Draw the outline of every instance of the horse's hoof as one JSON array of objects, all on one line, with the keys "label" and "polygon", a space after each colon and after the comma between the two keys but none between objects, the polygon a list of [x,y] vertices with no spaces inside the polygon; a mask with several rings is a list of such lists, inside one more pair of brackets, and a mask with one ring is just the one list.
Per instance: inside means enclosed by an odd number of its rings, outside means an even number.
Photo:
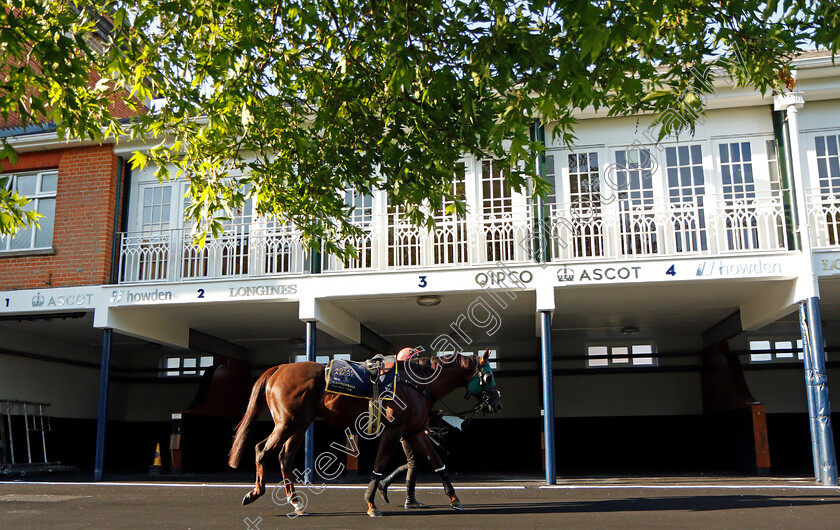
[{"label": "horse's hoof", "polygon": [[249,492],[243,497],[242,501],[242,505],[244,506],[249,504],[255,501],[256,499],[257,498],[251,496],[251,492]]},{"label": "horse's hoof", "polygon": [[453,509],[457,511],[463,511],[464,508],[460,502],[456,502],[454,501],[450,503],[450,504],[452,508]]},{"label": "horse's hoof", "polygon": [[387,491],[387,487],[383,487],[383,486],[380,482],[378,485],[378,489],[380,492],[383,498],[386,503],[389,503],[388,495]]},{"label": "horse's hoof", "polygon": [[371,517],[382,517],[382,513],[377,509],[375,508],[370,508],[372,509],[368,509],[367,514]]}]

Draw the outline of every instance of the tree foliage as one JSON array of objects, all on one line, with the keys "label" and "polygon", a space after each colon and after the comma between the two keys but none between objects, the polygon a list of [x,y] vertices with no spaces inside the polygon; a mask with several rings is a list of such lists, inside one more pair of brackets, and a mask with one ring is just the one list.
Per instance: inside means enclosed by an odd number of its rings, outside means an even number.
[{"label": "tree foliage", "polygon": [[[693,126],[717,75],[766,93],[792,84],[790,61],[802,47],[817,44],[836,50],[840,42],[840,7],[829,1],[602,0],[598,1],[354,0],[121,0],[97,5],[98,13],[108,13],[116,26],[106,47],[98,52],[85,45],[91,9],[68,10],[61,1],[8,2],[0,38],[4,57],[21,58],[9,48],[10,36],[46,46],[40,61],[58,54],[71,59],[46,75],[26,112],[56,120],[60,133],[75,137],[115,134],[117,124],[97,97],[123,94],[141,98],[163,98],[155,111],[140,116],[126,127],[128,135],[145,138],[155,146],[132,157],[135,166],[154,165],[160,178],[189,177],[192,200],[187,213],[202,233],[221,230],[221,223],[251,195],[258,213],[296,224],[310,241],[322,239],[332,252],[348,252],[338,241],[357,230],[347,221],[344,189],[349,186],[367,194],[379,188],[416,223],[432,223],[429,213],[441,209],[445,199],[455,200],[450,182],[463,155],[501,159],[513,187],[522,187],[530,177],[538,194],[547,189],[539,178],[534,155],[542,147],[531,139],[530,129],[536,119],[549,123],[564,142],[573,142],[576,110],[591,107],[612,115],[657,112],[661,137]],[[16,85],[3,94],[1,111],[6,113],[26,85]],[[95,87],[83,86],[84,68],[94,69],[102,79]],[[456,200],[456,211],[462,214],[466,205]]]},{"label": "tree foliage", "polygon": [[[139,102],[117,89],[126,83],[114,83],[100,77],[102,72],[115,72],[109,68],[107,60],[116,50],[104,51],[102,30],[97,23],[101,20],[93,9],[85,9],[61,0],[3,0],[0,4],[0,128],[18,128],[25,132],[39,132],[38,126],[54,127],[60,138],[100,141],[121,133],[122,125],[112,106],[113,101],[120,100],[135,108]],[[21,227],[37,223],[38,214],[25,208],[29,201],[10,188],[11,179],[0,176],[0,235],[13,234]],[[4,135],[0,147],[0,160],[12,166],[17,162],[17,154],[8,136]]]}]

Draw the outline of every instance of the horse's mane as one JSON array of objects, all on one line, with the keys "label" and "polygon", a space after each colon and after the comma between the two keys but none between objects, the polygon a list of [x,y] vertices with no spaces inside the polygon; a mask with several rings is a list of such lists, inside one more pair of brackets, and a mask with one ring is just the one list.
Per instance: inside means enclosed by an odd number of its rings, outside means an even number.
[{"label": "horse's mane", "polygon": [[417,356],[403,363],[412,363],[411,371],[415,374],[421,377],[427,377],[436,371],[439,366],[442,370],[456,366],[466,370],[472,370],[475,365],[476,355],[468,356],[457,354],[457,358],[447,363],[447,359],[451,359],[451,356],[445,357],[421,357]]}]

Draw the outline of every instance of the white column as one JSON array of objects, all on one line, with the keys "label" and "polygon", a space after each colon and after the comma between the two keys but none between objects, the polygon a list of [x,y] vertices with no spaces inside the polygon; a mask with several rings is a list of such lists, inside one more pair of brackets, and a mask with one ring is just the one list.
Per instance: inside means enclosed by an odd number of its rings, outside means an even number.
[{"label": "white column", "polygon": [[798,124],[798,110],[804,106],[804,101],[802,93],[789,93],[774,96],[774,109],[778,111],[785,110],[787,114],[789,137],[791,152],[792,183],[796,198],[798,229],[800,239],[802,263],[797,284],[797,299],[801,301],[813,297],[819,297],[818,279],[813,265],[812,248],[807,208],[806,191],[802,169]]}]

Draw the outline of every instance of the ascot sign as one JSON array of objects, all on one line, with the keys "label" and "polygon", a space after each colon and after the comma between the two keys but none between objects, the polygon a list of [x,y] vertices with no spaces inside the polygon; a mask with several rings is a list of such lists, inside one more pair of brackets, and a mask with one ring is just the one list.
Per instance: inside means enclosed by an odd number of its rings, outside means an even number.
[{"label": "ascot sign", "polygon": [[40,293],[37,293],[32,299],[32,307],[45,307],[80,306],[92,306],[92,294],[86,293],[87,294],[70,295],[50,296],[49,300]]},{"label": "ascot sign", "polygon": [[[577,277],[578,281],[591,281],[595,282],[604,281],[639,279],[640,275],[641,266],[632,266],[628,267],[608,267],[582,268],[579,276]],[[574,281],[576,277],[574,269],[567,266],[561,266],[557,271],[557,280],[560,282],[569,282]]]}]

